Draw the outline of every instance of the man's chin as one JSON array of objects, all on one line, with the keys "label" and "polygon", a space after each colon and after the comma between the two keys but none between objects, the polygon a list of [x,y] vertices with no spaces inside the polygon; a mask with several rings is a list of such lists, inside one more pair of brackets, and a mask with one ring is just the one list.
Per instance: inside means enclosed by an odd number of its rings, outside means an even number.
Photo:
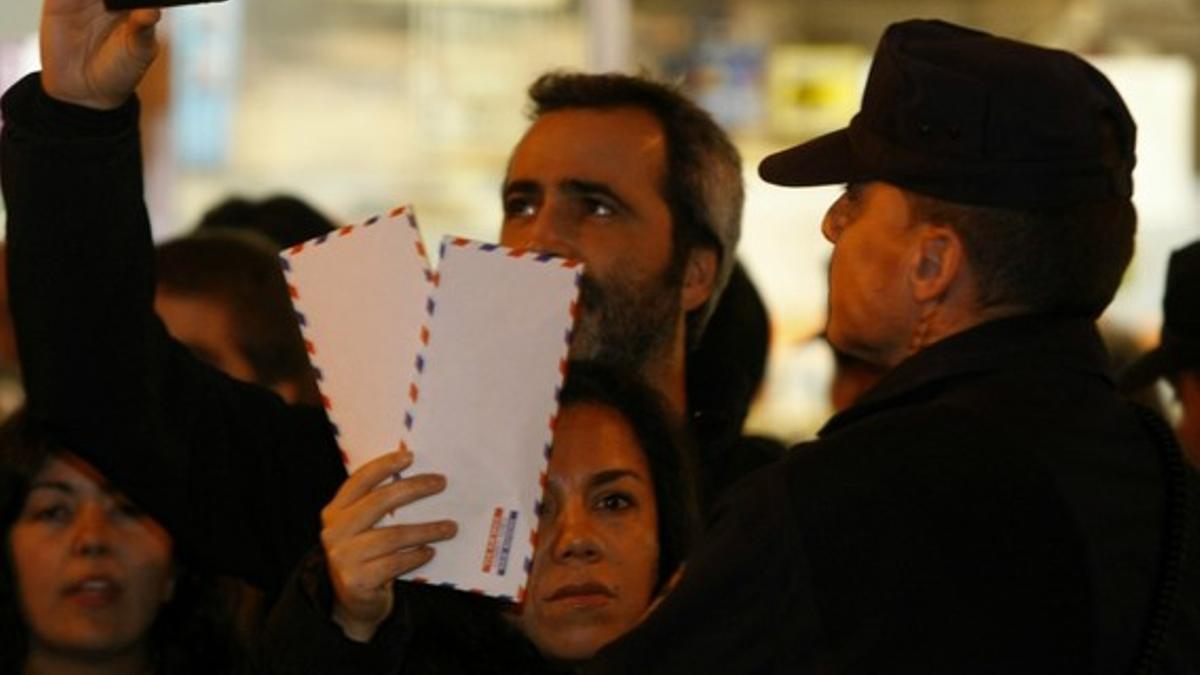
[{"label": "man's chin", "polygon": [[586,330],[576,330],[572,337],[572,341],[569,350],[569,356],[570,360],[593,362],[611,368],[629,372],[638,372],[644,364],[645,359],[637,357],[621,346],[611,344],[612,340],[606,340],[595,332]]},{"label": "man's chin", "polygon": [[647,364],[664,356],[672,341],[679,314],[678,291],[660,285],[636,288],[631,284],[612,283],[605,289],[585,277],[581,290],[580,304],[582,311],[573,332],[569,354],[572,359],[591,361],[629,372],[642,372]]}]

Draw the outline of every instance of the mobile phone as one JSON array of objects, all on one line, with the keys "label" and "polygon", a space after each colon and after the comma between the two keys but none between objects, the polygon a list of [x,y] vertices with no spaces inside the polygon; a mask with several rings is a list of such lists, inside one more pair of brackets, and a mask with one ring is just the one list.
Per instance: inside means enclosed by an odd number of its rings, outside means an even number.
[{"label": "mobile phone", "polygon": [[221,2],[225,0],[104,0],[107,9],[114,11],[153,7],[163,7],[214,2]]}]

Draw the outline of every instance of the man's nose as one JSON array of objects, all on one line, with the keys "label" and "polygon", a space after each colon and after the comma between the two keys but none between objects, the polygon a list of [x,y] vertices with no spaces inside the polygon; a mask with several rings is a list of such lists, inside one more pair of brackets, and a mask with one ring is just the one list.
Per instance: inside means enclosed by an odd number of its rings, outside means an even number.
[{"label": "man's nose", "polygon": [[846,195],[842,195],[832,204],[828,208],[823,218],[821,225],[822,234],[830,243],[836,244],[840,236],[846,225],[849,215]]},{"label": "man's nose", "polygon": [[551,202],[543,206],[532,219],[526,231],[526,240],[521,247],[562,256],[572,256],[573,250],[570,234],[569,212],[557,203]]},{"label": "man's nose", "polygon": [[826,212],[822,220],[821,227],[822,234],[829,243],[836,243],[838,234],[838,229],[834,223],[835,217],[834,211],[835,207],[830,207]]}]

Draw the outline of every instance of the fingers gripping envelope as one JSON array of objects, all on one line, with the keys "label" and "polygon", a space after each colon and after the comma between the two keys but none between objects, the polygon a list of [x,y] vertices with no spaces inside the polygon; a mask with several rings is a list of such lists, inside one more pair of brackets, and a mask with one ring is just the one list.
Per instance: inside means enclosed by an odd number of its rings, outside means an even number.
[{"label": "fingers gripping envelope", "polygon": [[411,473],[437,472],[447,476],[447,490],[402,508],[404,523],[450,519],[458,521],[458,536],[437,544],[434,559],[407,578],[520,601],[533,554],[536,515],[573,323],[582,268],[575,261],[464,239],[444,240],[437,272],[431,269],[411,207],[400,207],[388,215],[343,228],[285,251],[281,257],[293,302],[318,377],[324,403],[350,471],[373,458],[404,445],[414,456]]}]

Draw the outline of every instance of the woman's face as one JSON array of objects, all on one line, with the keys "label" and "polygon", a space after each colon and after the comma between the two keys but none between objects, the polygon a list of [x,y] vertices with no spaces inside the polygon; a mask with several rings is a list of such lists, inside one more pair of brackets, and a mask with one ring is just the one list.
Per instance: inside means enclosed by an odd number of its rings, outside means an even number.
[{"label": "woman's face", "polygon": [[659,552],[656,499],[651,473],[641,448],[626,420],[611,408],[583,402],[563,408],[557,422],[533,566],[520,621],[523,630],[546,657],[571,660],[587,658],[632,627],[646,610],[657,582]]},{"label": "woman's face", "polygon": [[23,617],[30,628],[31,650],[46,649],[68,654],[113,655],[141,647],[161,606],[169,599],[173,583],[171,541],[167,531],[110,488],[91,466],[70,455],[60,454],[51,458],[35,478],[23,508],[9,535],[12,565],[19,592]]}]

